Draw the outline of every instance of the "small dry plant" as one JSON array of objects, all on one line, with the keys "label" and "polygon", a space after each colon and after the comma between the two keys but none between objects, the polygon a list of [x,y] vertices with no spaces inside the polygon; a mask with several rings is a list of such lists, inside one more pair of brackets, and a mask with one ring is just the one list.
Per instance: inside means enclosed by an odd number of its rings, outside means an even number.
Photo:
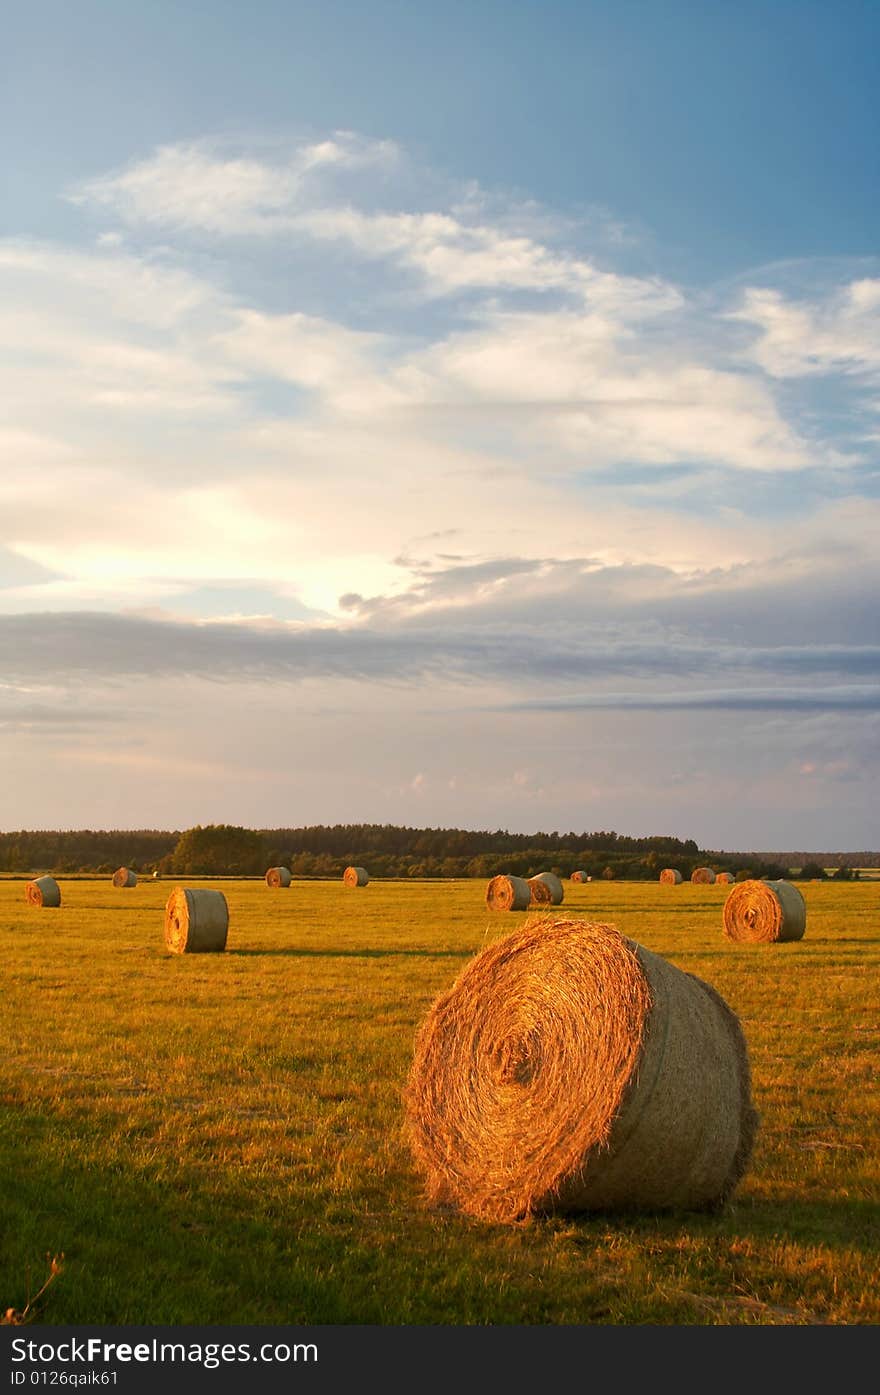
[{"label": "small dry plant", "polygon": [[[0,1316],[0,1325],[23,1325],[33,1318],[36,1306],[63,1269],[64,1253],[53,1255],[47,1252],[46,1258],[48,1266],[48,1274],[39,1291],[28,1298],[20,1311],[10,1306]],[[30,1289],[30,1280],[29,1275],[26,1288]]]}]

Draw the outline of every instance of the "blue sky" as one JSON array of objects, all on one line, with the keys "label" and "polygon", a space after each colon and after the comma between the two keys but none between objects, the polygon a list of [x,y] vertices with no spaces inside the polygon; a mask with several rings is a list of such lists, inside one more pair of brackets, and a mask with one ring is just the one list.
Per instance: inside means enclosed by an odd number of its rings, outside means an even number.
[{"label": "blue sky", "polygon": [[873,793],[880,763],[880,636],[877,623],[880,354],[875,5],[771,4],[151,4],[35,4],[8,19],[0,139],[7,195],[0,210],[0,454],[0,740],[8,757],[0,826],[176,826],[220,820],[265,825],[354,820],[681,834],[713,847],[833,850],[877,846]]}]

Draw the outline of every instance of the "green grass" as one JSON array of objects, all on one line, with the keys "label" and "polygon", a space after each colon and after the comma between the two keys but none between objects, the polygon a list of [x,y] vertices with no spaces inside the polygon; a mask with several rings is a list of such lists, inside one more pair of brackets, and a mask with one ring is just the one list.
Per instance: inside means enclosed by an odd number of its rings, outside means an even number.
[{"label": "green grass", "polygon": [[805,884],[808,918],[804,941],[779,946],[731,946],[720,934],[724,887],[567,883],[564,912],[606,921],[715,986],[740,1016],[748,1039],[761,1126],[753,1164],[730,1206],[720,1215],[640,1215],[544,1219],[516,1228],[487,1227],[426,1206],[401,1131],[401,1090],[409,1067],[414,1030],[431,1000],[484,944],[523,921],[485,911],[483,882],[377,883],[356,891],[331,882],[299,882],[275,892],[256,882],[219,882],[231,907],[228,951],[223,955],[169,956],[161,928],[169,882],[116,891],[108,879],[63,881],[61,910],[29,909],[22,881],[0,881],[2,1003],[0,1089],[0,1310],[21,1307],[44,1280],[46,1253],[65,1252],[64,1268],[40,1304],[39,1321],[48,1323],[689,1324],[877,1323],[880,1319],[880,885]]}]

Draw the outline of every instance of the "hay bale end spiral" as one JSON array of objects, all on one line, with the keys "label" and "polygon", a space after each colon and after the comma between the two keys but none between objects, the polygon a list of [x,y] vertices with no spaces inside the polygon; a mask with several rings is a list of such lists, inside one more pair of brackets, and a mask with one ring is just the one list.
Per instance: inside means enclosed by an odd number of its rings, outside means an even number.
[{"label": "hay bale end spiral", "polygon": [[292,878],[290,870],[285,867],[274,867],[267,870],[265,877],[266,884],[271,888],[286,888],[290,886]]},{"label": "hay bale end spiral", "polygon": [[405,1098],[408,1140],[431,1199],[488,1221],[513,1222],[533,1213],[716,1206],[729,1197],[748,1165],[756,1128],[746,1044],[738,1018],[711,987],[622,936],[614,926],[542,916],[484,949],[432,1005],[418,1032]]},{"label": "hay bale end spiral", "polygon": [[723,906],[723,931],[726,938],[735,942],[766,943],[800,940],[804,936],[806,925],[806,908],[803,896],[798,888],[785,880],[767,881],[754,879],[738,883],[730,892]]},{"label": "hay bale end spiral", "polygon": [[350,866],[345,869],[343,876],[343,881],[346,886],[353,887],[362,887],[367,885],[369,881],[368,873],[365,869],[361,867]]},{"label": "hay bale end spiral", "polygon": [[44,875],[26,883],[25,894],[27,904],[42,908],[56,908],[61,906],[61,892],[58,884],[52,876]]},{"label": "hay bale end spiral", "polygon": [[551,872],[543,872],[530,879],[531,883],[543,882],[549,890],[550,894],[551,904],[555,906],[561,904],[564,898],[564,888],[561,879],[555,874]]},{"label": "hay bale end spiral", "polygon": [[526,880],[514,875],[501,874],[494,877],[489,881],[486,891],[486,902],[488,909],[495,911],[520,911],[529,909],[532,894],[530,885]]},{"label": "hay bale end spiral", "polygon": [[677,869],[670,868],[666,868],[661,871],[658,882],[662,885],[678,885],[682,883],[683,879],[681,872]]},{"label": "hay bale end spiral", "polygon": [[229,919],[228,907],[224,893],[214,889],[191,889],[178,886],[174,888],[166,904],[164,930],[166,947],[173,953],[223,952],[226,947]]}]

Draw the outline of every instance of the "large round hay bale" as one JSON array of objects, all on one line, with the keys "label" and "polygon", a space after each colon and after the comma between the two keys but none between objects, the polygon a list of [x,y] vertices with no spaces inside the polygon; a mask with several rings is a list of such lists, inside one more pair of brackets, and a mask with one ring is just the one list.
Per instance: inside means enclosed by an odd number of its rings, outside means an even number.
[{"label": "large round hay bale", "polygon": [[121,867],[113,874],[112,881],[113,887],[124,888],[130,888],[136,886],[138,879],[136,874],[131,870],[125,867]]},{"label": "large round hay bale", "polygon": [[551,889],[547,883],[538,877],[526,879],[530,894],[530,905],[548,906],[552,904],[552,893]]},{"label": "large round hay bale", "polygon": [[343,881],[346,886],[353,887],[362,887],[367,885],[369,880],[367,871],[361,867],[350,866],[345,869],[343,876]]},{"label": "large round hay bale", "polygon": [[551,895],[551,904],[556,905],[561,904],[564,898],[564,889],[561,879],[555,874],[551,872],[543,872],[530,879],[531,883],[542,882],[549,888]]},{"label": "large round hay bale", "polygon": [[43,875],[27,883],[25,890],[27,904],[44,908],[56,908],[61,906],[61,893],[58,885],[54,878],[48,875]]},{"label": "large round hay bale", "polygon": [[573,883],[586,883],[589,879],[588,874],[583,870],[577,870],[572,873],[570,879]]},{"label": "large round hay bale", "polygon": [[722,871],[715,876],[716,884],[729,885],[733,884],[735,880],[734,874],[727,871]]},{"label": "large round hay bale", "polygon": [[406,1093],[407,1126],[413,1154],[432,1198],[484,1219],[512,1222],[532,1212],[712,1206],[729,1197],[748,1164],[756,1127],[746,1046],[738,1018],[711,987],[622,936],[614,926],[546,917],[535,920],[483,950],[433,1004],[419,1030]]},{"label": "large round hay bale", "polygon": [[683,879],[681,872],[679,870],[671,868],[666,868],[661,871],[659,878],[659,883],[663,885],[678,885],[682,883]]},{"label": "large round hay bale", "polygon": [[746,880],[735,885],[724,902],[723,913],[723,934],[732,941],[762,943],[798,940],[804,936],[806,924],[806,906],[800,890],[789,882],[783,881]]},{"label": "large round hay bale", "polygon": [[524,879],[514,875],[501,874],[496,876],[489,881],[486,892],[486,903],[489,910],[502,911],[512,911],[527,910],[531,904],[532,896],[530,884]]},{"label": "large round hay bale", "polygon": [[691,875],[691,882],[695,884],[708,885],[714,884],[716,880],[716,876],[713,870],[707,867],[695,868]]},{"label": "large round hay bale", "polygon": [[166,947],[174,953],[217,952],[225,950],[227,940],[229,917],[226,899],[222,891],[211,889],[190,889],[178,886],[174,888],[166,904],[164,930]]},{"label": "large round hay bale", "polygon": [[265,877],[266,884],[272,888],[286,888],[290,886],[292,878],[290,870],[285,867],[274,867],[267,870]]}]

